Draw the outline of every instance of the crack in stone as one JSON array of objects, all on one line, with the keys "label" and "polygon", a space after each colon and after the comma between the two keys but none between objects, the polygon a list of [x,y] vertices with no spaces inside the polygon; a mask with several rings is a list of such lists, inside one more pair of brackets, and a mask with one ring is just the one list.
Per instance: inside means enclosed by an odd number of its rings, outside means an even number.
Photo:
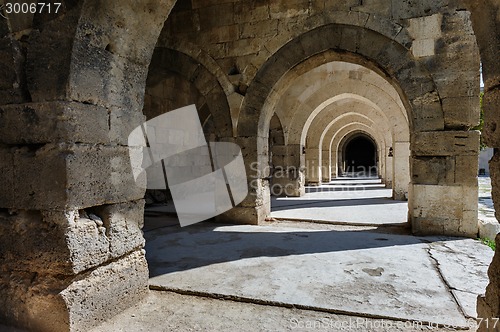
[{"label": "crack in stone", "polygon": [[438,259],[433,256],[432,251],[434,248],[430,245],[429,245],[426,250],[428,254],[433,266],[437,272],[441,280],[442,280],[446,287],[449,293],[455,302],[460,312],[463,315],[464,319],[468,317],[465,312],[464,307],[463,309],[458,299],[452,291],[452,290],[463,291],[453,287],[450,285],[442,273]]}]

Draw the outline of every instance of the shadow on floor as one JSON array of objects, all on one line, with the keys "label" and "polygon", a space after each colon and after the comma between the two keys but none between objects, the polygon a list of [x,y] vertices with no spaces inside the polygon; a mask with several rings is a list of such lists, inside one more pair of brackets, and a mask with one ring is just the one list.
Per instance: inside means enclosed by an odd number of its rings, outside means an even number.
[{"label": "shadow on floor", "polygon": [[[338,231],[302,229],[280,226],[250,226],[218,225],[211,223],[205,223],[184,228],[176,227],[165,227],[145,232],[146,242],[146,254],[150,269],[150,277],[221,263],[259,257],[276,257],[350,251],[388,247],[405,246],[444,240],[444,237],[431,237],[425,238],[406,235],[383,234],[372,231]],[[445,238],[449,240],[454,238]]]}]

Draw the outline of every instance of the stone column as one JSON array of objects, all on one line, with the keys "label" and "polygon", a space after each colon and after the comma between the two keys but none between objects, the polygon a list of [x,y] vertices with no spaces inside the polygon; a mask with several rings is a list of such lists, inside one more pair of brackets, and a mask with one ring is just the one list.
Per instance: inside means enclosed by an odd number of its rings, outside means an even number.
[{"label": "stone column", "polygon": [[[127,141],[129,132],[144,120],[141,110],[149,61],[162,24],[174,2],[158,2],[158,11],[148,10],[152,4],[112,0],[63,4],[58,16],[43,17],[35,27],[25,26],[22,34],[6,34],[0,41],[1,64],[0,79],[0,157],[0,304],[0,321],[38,331],[85,331],[141,300],[148,293],[148,272],[141,229],[143,222],[144,190],[134,182]],[[15,40],[16,35],[26,40],[30,43]],[[1,26],[5,20],[0,21],[0,33],[7,31]],[[140,19],[149,25],[136,25]]]},{"label": "stone column", "polygon": [[385,147],[381,156],[381,160],[385,160],[385,163],[382,163],[381,169],[380,173],[384,175],[383,181],[385,184],[386,188],[391,188],[392,190],[393,182],[393,163],[394,157],[389,156],[389,152],[391,147],[389,146],[390,147]]},{"label": "stone column", "polygon": [[303,167],[301,167],[303,158],[302,150],[300,145],[281,145],[273,147],[273,170],[271,186],[271,194],[275,196],[300,197],[305,195],[305,180]]},{"label": "stone column", "polygon": [[313,148],[306,148],[306,182],[308,185],[317,186],[321,185],[322,179],[322,169],[321,154],[320,156],[321,150],[317,147]]},{"label": "stone column", "polygon": [[323,183],[327,183],[331,182],[332,177],[332,170],[331,161],[330,150],[322,150],[322,159],[321,157],[322,163],[322,181]]},{"label": "stone column", "polygon": [[[484,121],[483,137],[486,144],[490,147],[495,148],[494,155],[489,164],[492,187],[492,198],[494,202],[497,220],[500,220],[500,102],[500,66],[498,62],[498,55],[500,51],[500,7],[497,1],[493,0],[480,1],[476,0],[467,1],[472,5],[472,17],[474,29],[480,49],[484,81],[485,85],[483,101]],[[477,309],[478,317],[483,319],[483,323],[478,328],[478,332],[497,332],[500,328],[498,323],[495,327],[493,318],[499,319],[500,315],[500,235],[496,236],[496,252],[488,272],[490,282],[484,295],[478,297]],[[483,8],[488,8],[487,12]]]},{"label": "stone column", "polygon": [[267,146],[267,138],[245,137],[239,137],[225,140],[233,142],[241,147],[246,169],[246,173],[248,181],[248,194],[245,200],[233,209],[222,214],[216,217],[216,221],[225,223],[258,225],[259,223],[264,222],[266,217],[270,214],[271,209],[270,192],[270,186],[269,181],[270,177],[269,156],[264,150],[260,151],[257,147]]},{"label": "stone column", "polygon": [[393,148],[394,154],[393,161],[394,165],[393,170],[394,187],[393,198],[396,200],[405,200],[408,195],[408,189],[410,181],[409,158],[410,160],[410,146],[409,142],[395,142]]},{"label": "stone column", "polygon": [[479,132],[475,131],[438,131],[416,133],[413,144],[411,161],[412,165],[413,176],[409,191],[409,213],[414,233],[419,234],[441,234],[472,237],[476,237],[478,232],[477,213],[477,201],[478,193],[477,176],[478,168]]}]

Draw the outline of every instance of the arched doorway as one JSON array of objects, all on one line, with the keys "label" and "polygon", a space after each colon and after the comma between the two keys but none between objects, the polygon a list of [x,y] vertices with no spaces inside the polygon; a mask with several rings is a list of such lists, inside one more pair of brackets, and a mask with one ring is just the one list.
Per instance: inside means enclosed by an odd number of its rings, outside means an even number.
[{"label": "arched doorway", "polygon": [[377,145],[370,137],[364,134],[357,134],[345,141],[343,148],[343,173],[347,174],[369,176],[378,176],[377,157]]}]

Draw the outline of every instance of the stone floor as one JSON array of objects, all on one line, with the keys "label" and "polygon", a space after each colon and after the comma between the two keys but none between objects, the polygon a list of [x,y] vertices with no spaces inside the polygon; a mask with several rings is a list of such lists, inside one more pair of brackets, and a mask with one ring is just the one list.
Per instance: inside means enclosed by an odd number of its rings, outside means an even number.
[{"label": "stone floor", "polygon": [[[145,235],[147,256],[150,269],[150,295],[142,302],[92,331],[319,331],[445,331],[475,327],[475,303],[477,294],[483,293],[488,281],[486,272],[494,253],[490,248],[473,239],[441,237],[416,237],[409,234],[397,211],[406,209],[403,202],[394,203],[387,199],[388,193],[380,184],[367,182],[363,184],[365,190],[348,190],[357,194],[346,197],[344,188],[360,184],[346,183],[311,189],[303,202],[291,199],[275,200],[273,215],[278,220],[277,212],[299,215],[298,219],[313,213],[310,220],[322,223],[276,220],[261,226],[222,225],[208,222],[181,229],[171,207],[158,206],[146,211]],[[386,215],[398,216],[396,220],[387,219]],[[386,225],[380,220],[389,220]]]},{"label": "stone floor", "polygon": [[324,222],[329,223],[355,225],[369,225],[380,226],[384,225],[407,224],[408,204],[404,201],[398,201],[392,200],[392,190],[386,188],[380,179],[366,178],[342,178],[318,187],[306,186],[306,195],[302,197],[273,197],[271,217],[280,220]]},{"label": "stone floor", "polygon": [[[402,331],[439,330],[436,326],[450,326],[454,329],[465,329],[474,324],[476,296],[483,292],[487,284],[487,269],[494,252],[477,240],[445,237],[413,237],[405,226],[407,203],[388,200],[392,193],[376,180],[335,182],[323,187],[310,187],[306,196],[300,199],[286,198],[273,200],[273,221],[261,226],[241,226],[204,223],[185,228],[178,227],[170,207],[158,207],[148,210],[145,228],[147,258],[150,266],[151,296],[145,301],[95,331],[167,331],[171,330],[194,331],[211,330],[272,331],[307,330]],[[296,220],[307,220],[321,223],[301,222]]]}]

